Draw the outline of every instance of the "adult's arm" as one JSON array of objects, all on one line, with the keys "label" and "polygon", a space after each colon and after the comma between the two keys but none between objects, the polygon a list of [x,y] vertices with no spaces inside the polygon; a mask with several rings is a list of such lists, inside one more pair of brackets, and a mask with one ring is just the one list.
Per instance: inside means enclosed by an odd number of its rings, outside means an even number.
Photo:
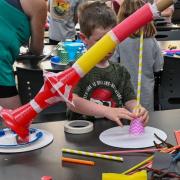
[{"label": "adult's arm", "polygon": [[29,17],[30,18],[31,30],[31,34],[30,45],[29,49],[31,53],[38,55],[42,54],[44,42],[44,26],[46,21],[47,13],[47,2],[44,0],[21,0],[21,4],[24,11]]}]

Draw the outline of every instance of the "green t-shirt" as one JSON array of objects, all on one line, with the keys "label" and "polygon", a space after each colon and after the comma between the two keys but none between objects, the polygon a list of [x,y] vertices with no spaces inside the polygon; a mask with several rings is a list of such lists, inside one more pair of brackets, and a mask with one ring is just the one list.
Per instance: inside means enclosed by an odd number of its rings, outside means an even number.
[{"label": "green t-shirt", "polygon": [[[110,62],[110,65],[106,68],[100,68],[96,67],[91,70],[83,79],[81,79],[77,86],[74,90],[74,93],[83,98],[97,103],[100,104],[113,107],[121,107],[128,101],[136,98],[135,95],[130,79],[130,76],[127,70],[123,67],[118,64]],[[69,111],[68,114],[69,119],[73,119],[82,118],[76,113]]]},{"label": "green t-shirt", "polygon": [[22,45],[27,42],[30,36],[30,25],[29,18],[22,12],[8,3],[4,0],[1,0],[0,3],[0,55],[0,85],[7,86],[14,86],[15,84],[13,69],[12,65],[19,54],[19,50]]}]

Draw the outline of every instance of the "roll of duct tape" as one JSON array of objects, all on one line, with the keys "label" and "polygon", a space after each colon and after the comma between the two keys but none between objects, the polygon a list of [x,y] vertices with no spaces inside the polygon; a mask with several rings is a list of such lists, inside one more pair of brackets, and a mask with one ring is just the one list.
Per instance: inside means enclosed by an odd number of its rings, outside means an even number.
[{"label": "roll of duct tape", "polygon": [[93,123],[89,121],[81,120],[73,120],[75,121],[70,121],[65,124],[64,127],[64,131],[68,133],[75,134],[81,134],[91,132],[93,129]]}]

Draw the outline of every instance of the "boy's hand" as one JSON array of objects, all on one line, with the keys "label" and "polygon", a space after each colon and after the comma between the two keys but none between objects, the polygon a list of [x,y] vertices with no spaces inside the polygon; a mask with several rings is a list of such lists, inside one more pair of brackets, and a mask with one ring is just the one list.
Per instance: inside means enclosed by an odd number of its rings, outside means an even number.
[{"label": "boy's hand", "polygon": [[144,125],[144,126],[148,123],[149,117],[149,113],[144,107],[140,106],[136,107],[138,108],[135,107],[133,111],[133,113],[137,116],[135,117],[139,117],[142,121]]},{"label": "boy's hand", "polygon": [[112,108],[110,107],[107,112],[106,111],[105,117],[115,122],[120,126],[122,127],[123,126],[121,120],[122,119],[132,120],[137,117],[134,113],[132,113],[126,109],[124,108]]}]

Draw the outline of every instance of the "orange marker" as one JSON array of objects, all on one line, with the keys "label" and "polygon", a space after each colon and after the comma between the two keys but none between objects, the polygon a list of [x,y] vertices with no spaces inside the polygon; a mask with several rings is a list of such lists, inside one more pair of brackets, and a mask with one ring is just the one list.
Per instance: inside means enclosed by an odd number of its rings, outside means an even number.
[{"label": "orange marker", "polygon": [[62,161],[67,162],[79,164],[88,165],[94,166],[95,164],[95,162],[94,161],[90,161],[78,159],[63,157],[62,156]]},{"label": "orange marker", "polygon": [[176,139],[178,145],[180,145],[180,130],[176,130],[174,131]]}]

